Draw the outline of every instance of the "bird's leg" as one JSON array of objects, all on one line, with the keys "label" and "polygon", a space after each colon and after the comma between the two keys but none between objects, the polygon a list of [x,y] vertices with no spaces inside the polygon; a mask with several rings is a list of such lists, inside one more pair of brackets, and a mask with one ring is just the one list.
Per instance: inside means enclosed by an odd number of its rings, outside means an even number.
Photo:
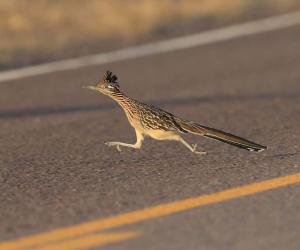
[{"label": "bird's leg", "polygon": [[138,132],[140,131],[135,130],[136,134],[136,139],[137,139],[135,144],[131,144],[120,142],[106,142],[105,144],[109,146],[116,146],[116,147],[119,152],[121,151],[120,146],[127,147],[129,147],[137,149],[141,148],[142,142],[144,138],[142,134],[142,133]]},{"label": "bird's leg", "polygon": [[179,141],[183,143],[189,150],[196,154],[201,154],[203,155],[207,153],[204,151],[198,151],[196,150],[197,146],[197,144],[191,145],[187,143],[184,139],[180,137],[180,140]]}]

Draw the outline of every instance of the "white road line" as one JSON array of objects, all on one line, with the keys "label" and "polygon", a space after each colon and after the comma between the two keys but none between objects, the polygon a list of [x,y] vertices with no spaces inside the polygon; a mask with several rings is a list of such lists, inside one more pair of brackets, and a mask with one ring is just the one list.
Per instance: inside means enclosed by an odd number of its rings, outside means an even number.
[{"label": "white road line", "polygon": [[0,82],[12,80],[54,72],[77,69],[83,67],[93,65],[101,65],[109,63],[151,55],[173,51],[180,50],[227,40],[280,29],[289,27],[295,25],[300,24],[300,11],[292,13],[286,14],[240,24],[233,25],[226,27],[207,31],[195,34],[167,40],[118,50],[70,59],[49,63],[26,67],[18,69],[0,72]]}]

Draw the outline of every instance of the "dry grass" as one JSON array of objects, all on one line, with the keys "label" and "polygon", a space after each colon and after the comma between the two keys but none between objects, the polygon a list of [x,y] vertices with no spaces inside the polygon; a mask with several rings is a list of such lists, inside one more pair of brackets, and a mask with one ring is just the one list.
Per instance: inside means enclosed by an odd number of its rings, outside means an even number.
[{"label": "dry grass", "polygon": [[50,55],[54,53],[58,53],[71,45],[81,44],[109,39],[135,39],[146,34],[150,34],[158,28],[172,23],[200,17],[211,17],[222,20],[239,17],[250,9],[270,9],[275,12],[287,11],[295,6],[299,7],[298,0],[196,0],[141,0],[137,1],[129,0],[91,0],[87,1],[81,0],[0,0],[0,65],[10,64],[16,57],[26,54],[36,54]]}]

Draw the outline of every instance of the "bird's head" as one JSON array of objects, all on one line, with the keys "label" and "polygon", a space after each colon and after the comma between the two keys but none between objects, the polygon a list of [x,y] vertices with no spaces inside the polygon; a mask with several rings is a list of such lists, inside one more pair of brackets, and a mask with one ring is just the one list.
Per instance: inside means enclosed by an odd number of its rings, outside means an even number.
[{"label": "bird's head", "polygon": [[94,86],[87,86],[83,88],[86,88],[98,91],[106,95],[112,95],[112,94],[120,92],[119,85],[117,81],[118,77],[111,72],[107,70],[104,74],[103,78]]}]

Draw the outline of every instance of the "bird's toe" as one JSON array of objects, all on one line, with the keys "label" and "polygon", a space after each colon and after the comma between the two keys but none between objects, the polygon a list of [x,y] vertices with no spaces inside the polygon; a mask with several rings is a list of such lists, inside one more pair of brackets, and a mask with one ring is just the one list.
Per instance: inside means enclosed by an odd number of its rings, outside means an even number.
[{"label": "bird's toe", "polygon": [[204,151],[194,151],[195,154],[204,155],[206,155],[208,153]]},{"label": "bird's toe", "polygon": [[114,142],[105,142],[105,145],[110,146],[115,146],[117,144]]}]

